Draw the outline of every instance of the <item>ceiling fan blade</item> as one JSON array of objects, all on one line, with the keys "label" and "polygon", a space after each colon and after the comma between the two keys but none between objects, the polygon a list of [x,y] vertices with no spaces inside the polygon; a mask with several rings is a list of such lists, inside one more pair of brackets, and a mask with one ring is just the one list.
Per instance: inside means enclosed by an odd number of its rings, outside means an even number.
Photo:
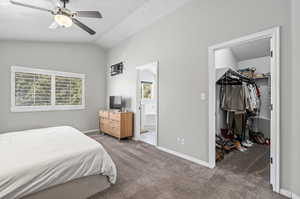
[{"label": "ceiling fan blade", "polygon": [[39,10],[48,12],[53,13],[53,11],[49,9],[43,8],[38,6],[27,4],[23,4],[25,3],[18,2],[14,0],[10,0],[10,1],[12,4],[25,7]]},{"label": "ceiling fan blade", "polygon": [[55,21],[49,26],[49,29],[56,29],[60,27],[58,23]]},{"label": "ceiling fan blade", "polygon": [[75,24],[79,27],[87,32],[92,35],[94,35],[96,32],[84,24],[78,20],[74,18],[72,18],[73,23]]},{"label": "ceiling fan blade", "polygon": [[78,17],[82,17],[93,18],[103,18],[101,13],[98,11],[76,11]]}]

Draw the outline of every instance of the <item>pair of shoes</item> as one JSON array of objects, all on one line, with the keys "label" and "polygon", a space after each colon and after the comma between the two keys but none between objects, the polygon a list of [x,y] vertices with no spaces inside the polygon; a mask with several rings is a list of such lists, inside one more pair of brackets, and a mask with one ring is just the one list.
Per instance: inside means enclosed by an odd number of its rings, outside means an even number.
[{"label": "pair of shoes", "polygon": [[217,151],[216,154],[216,161],[220,161],[224,159],[224,153],[221,151]]},{"label": "pair of shoes", "polygon": [[253,142],[250,141],[250,140],[246,140],[242,142],[242,146],[247,147],[248,148],[253,146]]},{"label": "pair of shoes", "polygon": [[234,143],[231,141],[229,140],[225,142],[224,145],[224,150],[226,151],[230,151],[235,148],[236,148],[236,147]]},{"label": "pair of shoes", "polygon": [[271,145],[271,142],[269,138],[268,138],[266,139],[265,140],[265,144],[267,145]]},{"label": "pair of shoes", "polygon": [[253,145],[254,145],[254,143],[248,139],[246,140],[248,144]]},{"label": "pair of shoes", "polygon": [[237,141],[233,144],[235,144],[235,148],[239,151],[243,152],[247,151],[247,149],[241,145],[242,144],[238,141]]},{"label": "pair of shoes", "polygon": [[264,134],[260,132],[251,132],[251,133],[250,137],[252,141],[258,144],[265,144],[266,141],[265,140]]}]

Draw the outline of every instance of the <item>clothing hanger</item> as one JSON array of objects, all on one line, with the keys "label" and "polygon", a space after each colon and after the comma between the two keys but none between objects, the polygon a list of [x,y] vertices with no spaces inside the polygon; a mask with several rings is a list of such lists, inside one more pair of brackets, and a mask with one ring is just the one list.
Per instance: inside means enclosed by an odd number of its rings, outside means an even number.
[{"label": "clothing hanger", "polygon": [[228,69],[226,73],[217,81],[217,84],[222,85],[242,85],[243,82],[245,82],[249,84],[255,84],[255,82],[254,80],[247,77],[232,69]]}]

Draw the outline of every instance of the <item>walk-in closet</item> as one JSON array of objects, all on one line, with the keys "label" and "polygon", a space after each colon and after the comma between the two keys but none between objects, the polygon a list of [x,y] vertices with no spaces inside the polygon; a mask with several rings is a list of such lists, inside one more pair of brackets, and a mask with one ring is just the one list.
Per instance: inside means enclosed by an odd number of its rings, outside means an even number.
[{"label": "walk-in closet", "polygon": [[272,55],[270,39],[262,39],[229,48],[220,49],[215,52],[216,82],[216,166],[221,168],[229,170],[235,173],[243,172],[269,182],[270,180],[270,145],[272,141],[270,136],[271,105],[271,59]]}]

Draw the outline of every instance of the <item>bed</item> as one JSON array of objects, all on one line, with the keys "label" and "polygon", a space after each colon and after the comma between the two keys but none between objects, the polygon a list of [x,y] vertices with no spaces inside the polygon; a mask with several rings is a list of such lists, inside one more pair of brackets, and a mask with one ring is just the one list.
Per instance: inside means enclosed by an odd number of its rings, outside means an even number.
[{"label": "bed", "polygon": [[62,198],[83,199],[93,195],[106,189],[116,182],[117,175],[116,166],[109,155],[101,144],[90,138],[74,128],[66,126],[7,133],[0,135],[0,155],[1,159],[0,180],[0,199],[20,198],[27,199],[34,199],[41,198],[45,199],[56,198]]}]

